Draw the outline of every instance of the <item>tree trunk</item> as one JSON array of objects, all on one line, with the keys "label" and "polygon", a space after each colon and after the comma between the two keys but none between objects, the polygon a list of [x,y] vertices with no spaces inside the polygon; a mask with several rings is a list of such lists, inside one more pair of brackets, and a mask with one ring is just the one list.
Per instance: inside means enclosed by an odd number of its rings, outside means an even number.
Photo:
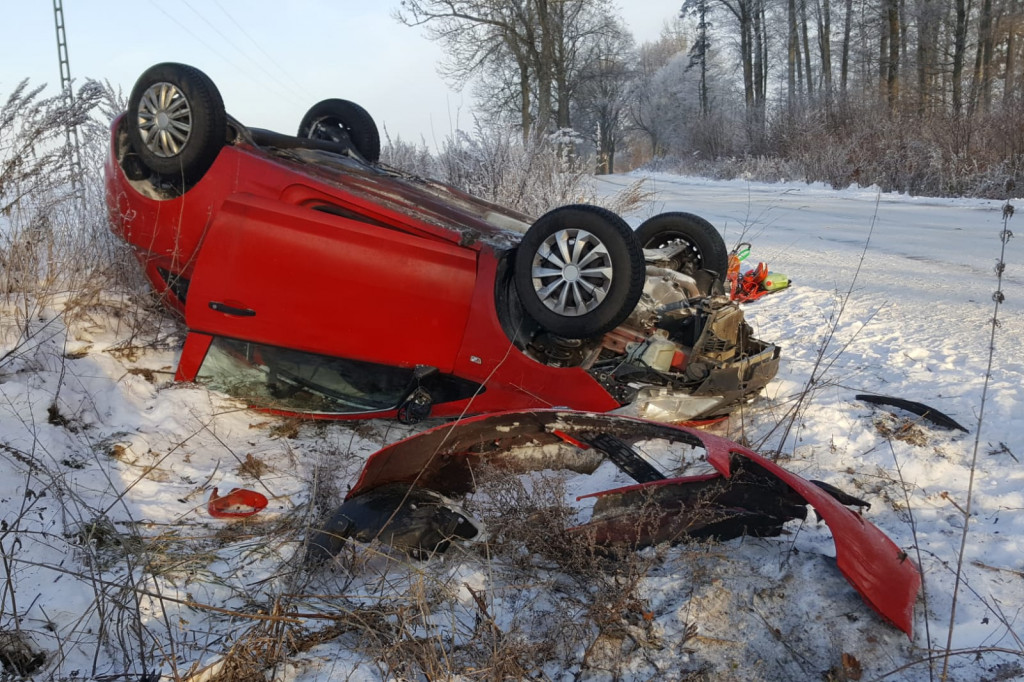
[{"label": "tree trunk", "polygon": [[540,43],[538,54],[538,60],[535,70],[538,81],[538,116],[537,125],[541,133],[548,130],[552,120],[552,108],[554,104],[554,78],[553,67],[555,59],[554,33],[552,25],[553,19],[547,0],[533,0],[537,15]]},{"label": "tree trunk", "polygon": [[508,45],[515,56],[519,73],[520,107],[520,117],[522,137],[524,144],[529,141],[532,131],[532,115],[531,111],[532,105],[531,92],[530,73],[528,65],[522,54],[520,54],[516,46]]},{"label": "tree trunk", "polygon": [[806,77],[807,101],[811,103],[814,99],[814,93],[815,89],[809,42],[808,26],[806,6],[806,0],[799,0],[799,9],[802,32],[801,30],[804,62],[804,68]]},{"label": "tree trunk", "polygon": [[937,37],[934,30],[936,17],[934,16],[935,8],[935,0],[918,0],[918,36],[916,53],[917,61],[917,110],[919,115],[925,114],[932,85],[932,77],[934,66],[935,45]]},{"label": "tree trunk", "polygon": [[565,2],[548,3],[547,0],[538,0],[538,4],[543,4],[547,9],[545,54],[550,66],[555,98],[555,122],[558,129],[571,129],[570,112],[570,101],[571,95],[569,83],[568,62],[569,57],[566,53],[566,42],[565,25],[567,20],[565,14]]},{"label": "tree trunk", "polygon": [[[906,0],[898,0],[897,8],[899,25],[900,63],[905,65],[909,63],[908,55],[909,43],[906,4]],[[905,78],[904,74],[901,78]]]},{"label": "tree trunk", "polygon": [[[762,0],[718,0],[736,19],[738,32],[740,39],[740,53],[743,76],[745,106],[749,113],[758,105],[758,96],[759,88],[757,84],[761,79],[761,66],[760,62],[761,54],[760,43],[761,33],[754,30],[755,25],[760,19],[762,15],[761,11]],[[755,67],[755,59],[758,63]]]},{"label": "tree trunk", "polygon": [[748,108],[752,108],[756,105],[754,82],[753,55],[751,17],[746,5],[743,5],[741,23],[741,55],[744,84],[745,101]]},{"label": "tree trunk", "polygon": [[765,4],[764,0],[755,0],[753,9],[754,17],[755,52],[754,57],[754,79],[755,97],[759,107],[763,109],[766,98],[769,65],[768,56],[768,47],[769,43],[766,33],[767,22]]},{"label": "tree trunk", "polygon": [[886,67],[886,100],[890,111],[895,109],[899,94],[899,76],[900,36],[900,27],[898,5],[897,0],[887,0],[886,15],[888,27],[888,61]]},{"label": "tree trunk", "polygon": [[1011,17],[1007,31],[1006,52],[1004,71],[1004,81],[1003,104],[1007,106],[1013,101],[1015,80],[1016,56],[1016,27],[1017,21],[1016,17]]},{"label": "tree trunk", "polygon": [[853,11],[852,0],[845,0],[845,7],[844,28],[841,58],[841,77],[840,88],[844,99],[846,98],[848,85],[849,59]]},{"label": "tree trunk", "polygon": [[978,101],[981,111],[988,111],[991,106],[992,65],[994,44],[993,37],[992,0],[982,0],[979,17],[978,54],[976,62],[976,71],[975,76],[978,87]]},{"label": "tree trunk", "polygon": [[797,70],[799,62],[799,49],[796,19],[796,0],[788,0],[787,7],[788,29],[787,60],[787,85],[788,93],[787,102],[791,113],[795,110],[797,103]]},{"label": "tree trunk", "polygon": [[615,138],[615,130],[606,122],[612,118],[609,112],[603,117],[607,119],[599,124],[599,143],[598,174],[610,174],[614,173]]},{"label": "tree trunk", "polygon": [[886,90],[886,81],[888,69],[889,47],[889,42],[890,34],[886,23],[881,29],[879,35],[878,76],[878,89],[880,99],[885,97]]},{"label": "tree trunk", "polygon": [[707,82],[707,53],[709,45],[708,40],[707,5],[702,1],[700,9],[699,39],[700,43],[699,84],[699,102],[702,115],[706,117],[710,114],[710,106]]},{"label": "tree trunk", "polygon": [[531,105],[529,75],[528,71],[524,66],[520,66],[520,85],[521,107],[520,111],[523,140],[525,144],[529,141],[531,133]]},{"label": "tree trunk", "polygon": [[826,107],[830,106],[830,102],[832,95],[832,66],[831,43],[831,17],[830,0],[820,0],[816,5],[819,53],[820,57],[823,90],[824,90]]},{"label": "tree trunk", "polygon": [[952,76],[952,105],[954,114],[961,114],[963,107],[962,97],[963,77],[963,70],[965,59],[968,22],[968,15],[967,0],[954,0],[956,17],[954,33],[954,46]]}]

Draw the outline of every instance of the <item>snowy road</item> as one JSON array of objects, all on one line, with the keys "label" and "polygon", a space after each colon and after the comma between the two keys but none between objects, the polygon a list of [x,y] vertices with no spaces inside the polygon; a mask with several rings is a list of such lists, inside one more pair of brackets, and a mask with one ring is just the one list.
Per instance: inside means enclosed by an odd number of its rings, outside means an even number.
[{"label": "snowy road", "polygon": [[[951,302],[989,301],[994,285],[994,267],[999,254],[1003,204],[994,200],[914,198],[860,189],[836,191],[818,185],[750,183],[742,180],[716,181],[654,173],[644,186],[656,196],[632,221],[636,225],[642,218],[665,211],[686,211],[700,215],[716,225],[730,247],[744,240],[756,245],[752,256],[804,282],[846,289],[870,233],[864,274],[857,283],[868,293],[902,289],[902,293],[933,301],[936,290],[944,295],[939,299]],[[1024,294],[1024,247],[1008,250],[1006,286],[1017,288]],[[621,188],[636,180],[636,176],[599,177],[598,188]],[[1018,313],[1024,310],[1024,296],[1010,296],[1007,309]]]}]

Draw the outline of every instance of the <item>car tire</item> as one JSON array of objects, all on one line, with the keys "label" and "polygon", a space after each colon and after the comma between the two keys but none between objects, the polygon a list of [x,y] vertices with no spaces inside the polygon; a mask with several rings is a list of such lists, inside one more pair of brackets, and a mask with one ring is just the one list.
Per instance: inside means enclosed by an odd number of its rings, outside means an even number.
[{"label": "car tire", "polygon": [[130,144],[142,165],[169,182],[186,187],[198,181],[212,165],[226,140],[227,119],[221,95],[211,79],[198,69],[184,64],[162,63],[148,68],[136,82],[130,95],[127,116],[127,133]]},{"label": "car tire", "polygon": [[315,104],[304,116],[299,126],[298,137],[336,142],[343,144],[350,143],[367,162],[376,163],[380,157],[380,139],[378,129],[371,115],[359,105],[349,101],[340,99],[328,99]]},{"label": "car tire", "polygon": [[719,281],[725,281],[728,265],[728,252],[723,238],[713,225],[699,216],[683,212],[668,212],[653,217],[642,223],[636,231],[636,238],[642,248],[652,249],[661,248],[681,242],[687,245],[684,262],[679,270],[692,275],[698,270],[704,269],[716,273]]},{"label": "car tire", "polygon": [[[513,275],[516,290],[526,312],[541,326],[551,333],[567,338],[588,338],[602,334],[616,327],[633,311],[643,291],[645,268],[642,251],[631,229],[619,216],[605,209],[588,205],[571,205],[554,209],[537,220],[526,232],[515,256]],[[581,271],[580,265],[591,266]]]}]

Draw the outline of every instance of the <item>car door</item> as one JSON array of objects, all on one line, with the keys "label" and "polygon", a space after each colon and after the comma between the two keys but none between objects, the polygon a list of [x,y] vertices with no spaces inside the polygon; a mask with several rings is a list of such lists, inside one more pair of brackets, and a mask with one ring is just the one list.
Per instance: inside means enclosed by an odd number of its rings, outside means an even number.
[{"label": "car door", "polygon": [[384,225],[255,196],[239,194],[229,196],[219,208],[204,239],[186,300],[186,322],[191,329],[214,335],[331,356],[402,367],[433,366],[446,373],[452,370],[468,319],[476,272],[476,252],[458,245],[411,234]]}]

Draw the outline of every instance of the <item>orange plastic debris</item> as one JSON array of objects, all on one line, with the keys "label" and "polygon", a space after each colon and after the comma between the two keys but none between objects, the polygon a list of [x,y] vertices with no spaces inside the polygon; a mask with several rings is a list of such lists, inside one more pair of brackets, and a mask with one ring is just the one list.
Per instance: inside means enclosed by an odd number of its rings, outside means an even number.
[{"label": "orange plastic debris", "polygon": [[222,497],[218,497],[218,487],[212,490],[208,505],[208,514],[215,518],[241,518],[251,516],[265,508],[268,504],[267,498],[260,493],[247,489],[235,488],[228,494]]}]

